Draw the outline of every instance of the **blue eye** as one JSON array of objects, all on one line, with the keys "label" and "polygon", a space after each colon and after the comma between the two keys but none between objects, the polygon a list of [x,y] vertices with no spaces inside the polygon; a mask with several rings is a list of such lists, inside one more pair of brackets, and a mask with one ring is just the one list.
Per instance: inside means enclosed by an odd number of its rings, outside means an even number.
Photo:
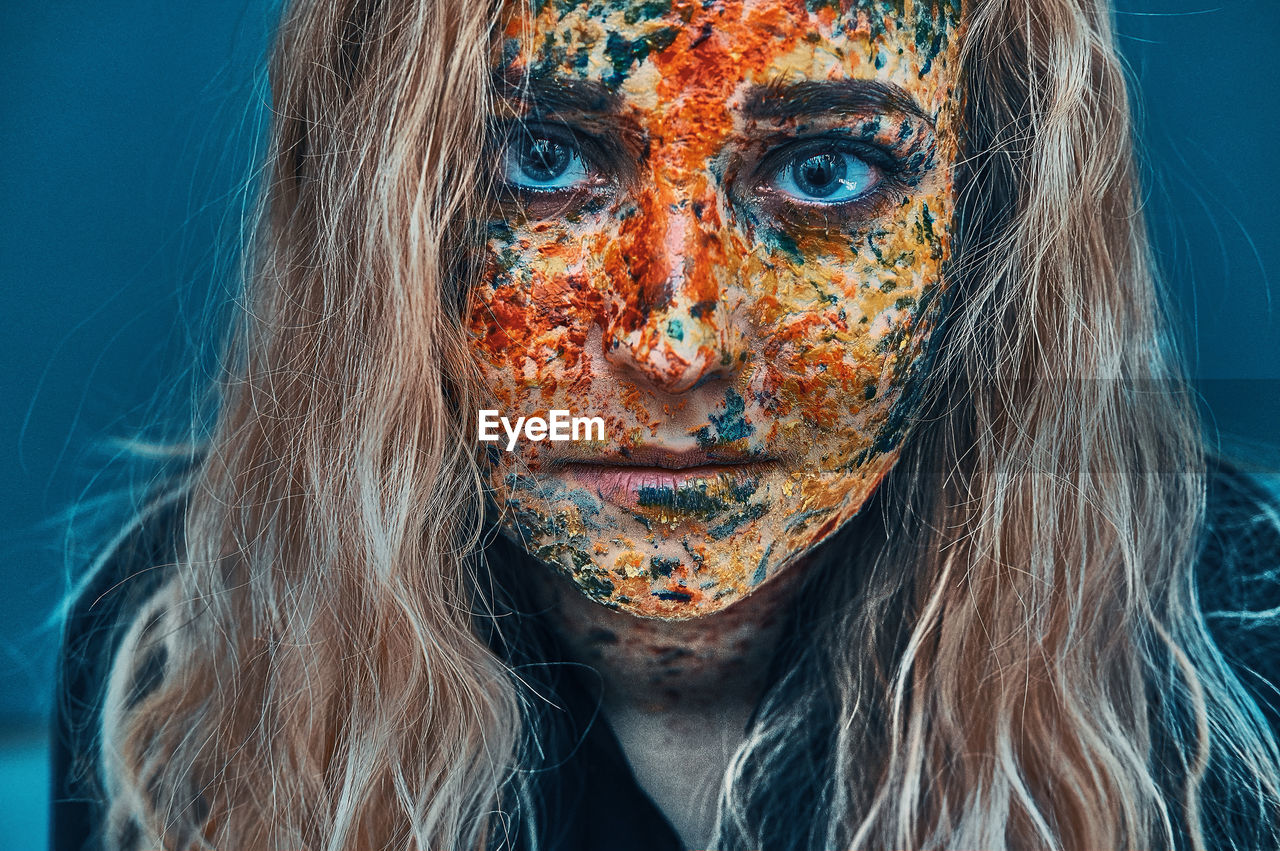
[{"label": "blue eye", "polygon": [[590,173],[581,153],[573,146],[551,138],[528,135],[512,140],[503,152],[502,177],[507,184],[523,189],[539,191],[559,191],[578,187],[590,181]]},{"label": "blue eye", "polygon": [[800,201],[819,204],[836,204],[854,200],[864,195],[879,182],[880,176],[876,168],[852,153],[828,150],[815,152],[811,149],[788,159],[775,174],[774,185],[778,190]]}]

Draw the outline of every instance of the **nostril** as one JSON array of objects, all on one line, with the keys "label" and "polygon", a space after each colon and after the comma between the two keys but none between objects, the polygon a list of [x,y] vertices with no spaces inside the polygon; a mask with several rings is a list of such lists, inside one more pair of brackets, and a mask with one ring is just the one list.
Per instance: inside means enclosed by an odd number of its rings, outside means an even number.
[{"label": "nostril", "polygon": [[700,326],[699,322],[684,316],[654,316],[644,327],[627,332],[616,324],[607,331],[603,349],[605,360],[630,378],[669,393],[681,393],[700,387],[717,378],[724,377],[739,369],[741,359],[732,357],[728,349],[729,338],[720,331],[709,336],[701,333],[691,334],[691,326]]},{"label": "nostril", "polygon": [[726,371],[719,369],[713,369],[705,372],[692,386],[691,390],[699,388],[710,382],[726,377]]}]

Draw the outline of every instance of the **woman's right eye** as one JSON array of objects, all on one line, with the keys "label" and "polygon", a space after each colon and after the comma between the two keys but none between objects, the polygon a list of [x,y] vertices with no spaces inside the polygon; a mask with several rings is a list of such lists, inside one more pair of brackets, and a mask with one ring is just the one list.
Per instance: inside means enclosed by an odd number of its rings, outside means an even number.
[{"label": "woman's right eye", "polygon": [[554,138],[529,134],[512,139],[505,148],[502,165],[502,179],[507,185],[526,191],[558,192],[576,189],[591,183],[592,174],[582,154],[575,146]]}]

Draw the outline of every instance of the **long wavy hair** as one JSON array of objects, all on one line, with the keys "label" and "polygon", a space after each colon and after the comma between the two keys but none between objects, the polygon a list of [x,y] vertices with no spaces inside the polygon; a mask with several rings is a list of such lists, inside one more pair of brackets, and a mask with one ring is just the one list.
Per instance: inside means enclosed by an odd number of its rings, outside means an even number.
[{"label": "long wavy hair", "polygon": [[[1159,304],[1136,176],[1129,102],[1106,0],[974,0],[965,3],[960,96],[964,122],[957,252],[926,402],[902,458],[862,517],[823,548],[822,595],[802,596],[803,632],[787,651],[798,657],[766,692],[720,789],[716,848],[1203,848],[1216,841],[1205,790],[1225,788],[1256,813],[1258,847],[1278,845],[1271,825],[1280,795],[1276,741],[1205,630],[1192,576],[1204,513],[1204,448]],[[530,818],[527,782],[541,720],[524,682],[490,637],[504,626],[483,546],[486,496],[470,423],[478,395],[463,315],[484,213],[486,123],[498,8],[466,0],[294,0],[285,10],[271,64],[273,127],[252,269],[229,341],[212,424],[181,483],[184,546],[158,615],[129,632],[116,672],[165,641],[168,673],[142,700],[107,709],[103,750],[114,809],[131,812],[164,847],[359,849],[483,849],[501,846],[512,819]],[[811,831],[796,831],[795,808],[815,814]]]}]

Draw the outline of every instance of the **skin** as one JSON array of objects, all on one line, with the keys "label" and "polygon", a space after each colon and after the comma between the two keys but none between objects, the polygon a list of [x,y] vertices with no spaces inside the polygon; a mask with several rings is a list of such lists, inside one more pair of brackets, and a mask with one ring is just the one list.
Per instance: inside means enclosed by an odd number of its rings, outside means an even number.
[{"label": "skin", "polygon": [[890,0],[832,3],[787,0],[603,1],[552,0],[530,11],[510,5],[495,75],[504,93],[494,121],[496,170],[503,192],[490,221],[486,271],[470,302],[471,331],[493,407],[515,418],[562,410],[606,419],[606,440],[594,443],[521,442],[513,453],[490,450],[492,487],[504,530],[554,571],[530,571],[530,581],[569,658],[594,667],[604,681],[603,708],[639,782],[690,849],[711,843],[718,788],[759,697],[792,600],[816,548],[859,511],[895,461],[911,422],[943,293],[955,207],[953,178],[958,149],[953,94],[960,4]]},{"label": "skin", "polygon": [[718,791],[733,754],[740,745],[750,717],[765,686],[770,663],[785,626],[785,611],[803,576],[802,566],[790,570],[740,603],[714,616],[676,621],[636,617],[598,605],[577,591],[572,581],[547,571],[535,584],[551,626],[556,631],[567,658],[595,669],[603,683],[602,710],[628,761],[633,777],[668,819],[687,848],[710,848]]},{"label": "skin", "polygon": [[634,615],[672,620],[704,616],[728,607],[784,571],[858,512],[894,463],[928,364],[928,337],[937,320],[952,229],[957,139],[952,111],[958,2],[809,3],[799,0],[550,1],[532,9],[510,6],[494,74],[504,94],[492,122],[502,199],[492,213],[484,278],[470,297],[470,330],[492,402],[512,419],[561,409],[607,421],[604,442],[521,442],[514,452],[490,450],[493,488],[506,532],[595,601]]}]

